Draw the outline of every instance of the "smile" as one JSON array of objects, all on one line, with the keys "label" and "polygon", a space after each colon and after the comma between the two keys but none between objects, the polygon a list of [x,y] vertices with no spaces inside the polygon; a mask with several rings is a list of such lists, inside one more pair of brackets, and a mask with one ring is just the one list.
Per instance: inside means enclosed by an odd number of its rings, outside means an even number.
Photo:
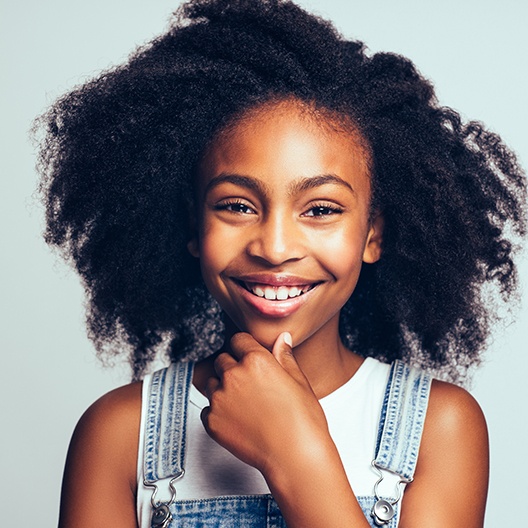
[{"label": "smile", "polygon": [[303,306],[314,294],[323,281],[316,281],[310,279],[298,277],[275,275],[248,275],[243,277],[231,277],[231,281],[236,286],[236,290],[246,305],[259,315],[269,318],[282,318],[290,316]]},{"label": "smile", "polygon": [[257,297],[264,298],[267,300],[278,301],[282,301],[298,297],[304,294],[314,288],[315,284],[300,285],[294,286],[288,286],[284,285],[278,286],[274,286],[263,284],[245,282],[241,282],[241,285],[248,291]]}]

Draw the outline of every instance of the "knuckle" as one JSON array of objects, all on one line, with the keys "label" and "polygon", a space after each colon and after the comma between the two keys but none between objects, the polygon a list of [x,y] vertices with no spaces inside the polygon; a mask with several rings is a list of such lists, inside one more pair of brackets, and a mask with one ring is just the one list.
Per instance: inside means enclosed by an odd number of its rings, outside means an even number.
[{"label": "knuckle", "polygon": [[223,370],[225,367],[227,357],[227,353],[221,353],[215,358],[214,362],[214,366],[215,370]]},{"label": "knuckle", "polygon": [[253,349],[247,353],[241,361],[242,364],[247,368],[256,372],[260,372],[264,368],[266,364],[268,359],[267,354],[263,353],[263,351],[258,349]]},{"label": "knuckle", "polygon": [[244,362],[246,366],[257,366],[259,365],[261,361],[260,354],[254,350],[250,350],[243,359],[242,361]]},{"label": "knuckle", "polygon": [[209,422],[215,415],[217,411],[218,413],[219,408],[221,405],[220,397],[218,392],[213,392],[209,397],[209,405],[210,409],[209,416]]},{"label": "knuckle", "polygon": [[236,379],[237,375],[236,370],[235,368],[231,368],[229,369],[224,371],[222,375],[222,381],[223,385],[229,385],[233,384]]},{"label": "knuckle", "polygon": [[243,332],[239,332],[234,334],[231,338],[230,343],[233,348],[245,348],[245,345],[253,338],[247,333]]},{"label": "knuckle", "polygon": [[214,438],[218,439],[222,436],[224,429],[224,420],[222,420],[222,417],[215,412],[210,412],[207,418],[207,422],[206,424],[208,433]]}]

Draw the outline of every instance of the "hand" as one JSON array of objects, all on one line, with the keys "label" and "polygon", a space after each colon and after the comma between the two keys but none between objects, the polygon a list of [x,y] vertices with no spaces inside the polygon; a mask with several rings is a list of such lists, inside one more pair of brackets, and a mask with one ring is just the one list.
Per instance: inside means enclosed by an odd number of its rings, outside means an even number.
[{"label": "hand", "polygon": [[206,392],[210,405],[203,410],[201,418],[208,433],[212,438],[244,462],[260,470],[265,477],[273,470],[290,464],[296,459],[317,456],[317,447],[330,439],[326,419],[319,403],[308,381],[301,370],[292,352],[290,334],[284,333],[277,338],[271,353],[247,333],[237,333],[231,339],[231,353],[222,353],[216,359],[214,365],[217,376],[209,378],[206,385]]},{"label": "hand", "polygon": [[273,346],[271,353],[263,347],[249,334],[239,333],[231,339],[231,354],[221,353],[214,362],[217,377],[211,377],[205,386],[210,405],[202,411],[202,420],[209,435],[241,460],[261,471],[289,527],[294,528],[318,528],[323,527],[342,528],[351,526],[368,528],[368,524],[350,486],[338,452],[330,436],[324,413],[308,381],[301,370],[291,350],[291,336],[287,333],[280,334]]}]

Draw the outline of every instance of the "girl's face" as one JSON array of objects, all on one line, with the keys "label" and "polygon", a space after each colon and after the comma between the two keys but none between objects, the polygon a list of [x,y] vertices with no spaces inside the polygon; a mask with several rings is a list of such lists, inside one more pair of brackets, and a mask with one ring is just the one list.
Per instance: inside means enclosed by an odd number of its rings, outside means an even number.
[{"label": "girl's face", "polygon": [[200,258],[203,278],[209,290],[238,329],[249,333],[268,349],[282,331],[290,331],[295,347],[325,328],[337,333],[339,312],[354,290],[363,262],[375,262],[380,255],[382,221],[380,217],[369,223],[370,185],[367,156],[354,134],[341,131],[330,122],[321,123],[292,101],[262,108],[246,117],[215,141],[204,156],[199,175],[199,193],[200,213],[198,225],[198,238],[189,244],[191,253]]}]

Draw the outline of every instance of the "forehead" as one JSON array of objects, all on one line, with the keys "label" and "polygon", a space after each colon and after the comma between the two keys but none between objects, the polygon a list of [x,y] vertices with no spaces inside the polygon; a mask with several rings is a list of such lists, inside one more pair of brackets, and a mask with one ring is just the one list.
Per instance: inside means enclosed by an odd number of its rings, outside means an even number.
[{"label": "forehead", "polygon": [[295,101],[283,101],[278,103],[262,105],[245,113],[218,134],[205,151],[200,172],[202,184],[221,173],[243,174],[269,181],[270,185],[291,181],[293,177],[304,178],[332,174],[348,180],[355,187],[369,185],[369,154],[364,140],[351,122],[332,116],[330,112],[318,110]]}]

